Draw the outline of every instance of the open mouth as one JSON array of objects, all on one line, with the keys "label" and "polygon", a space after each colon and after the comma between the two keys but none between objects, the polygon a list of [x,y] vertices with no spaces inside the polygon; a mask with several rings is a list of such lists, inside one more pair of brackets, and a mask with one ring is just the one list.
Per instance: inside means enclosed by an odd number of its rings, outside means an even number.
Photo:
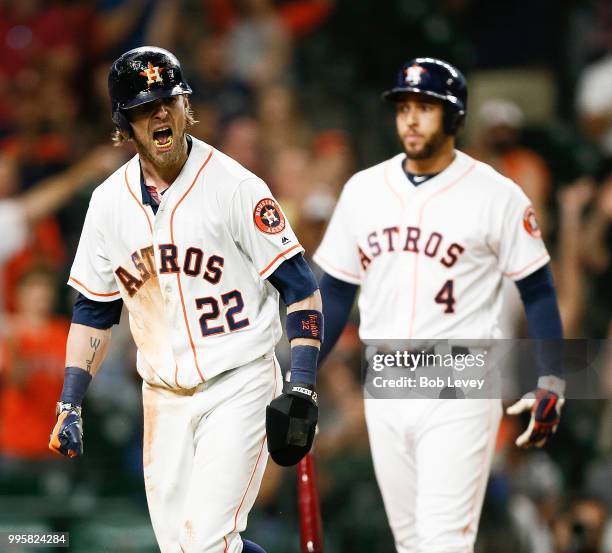
[{"label": "open mouth", "polygon": [[167,150],[171,148],[173,144],[173,135],[171,127],[164,127],[159,129],[158,129],[153,132],[153,141],[156,147],[160,150]]}]

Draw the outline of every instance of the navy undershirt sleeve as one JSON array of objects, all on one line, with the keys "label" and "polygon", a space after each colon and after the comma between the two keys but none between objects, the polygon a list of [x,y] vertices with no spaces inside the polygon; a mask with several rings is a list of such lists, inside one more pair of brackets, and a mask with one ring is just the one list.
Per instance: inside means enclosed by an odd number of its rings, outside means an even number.
[{"label": "navy undershirt sleeve", "polygon": [[516,282],[526,311],[529,327],[529,334],[531,338],[552,339],[562,339],[562,326],[556,295],[549,263],[530,275]]},{"label": "navy undershirt sleeve", "polygon": [[[285,304],[289,305],[305,299],[310,296],[318,289],[318,285],[310,267],[302,255],[297,255],[285,261],[268,277],[268,281],[277,289]],[[304,384],[315,385],[316,381],[317,360],[320,348],[310,345],[297,345],[291,347],[291,382]]]},{"label": "navy undershirt sleeve", "polygon": [[73,310],[72,323],[80,324],[103,330],[107,329],[116,324],[119,324],[123,303],[122,299],[115,300],[110,302],[101,302],[92,300],[79,293],[76,300]]},{"label": "navy undershirt sleeve", "polygon": [[562,324],[555,289],[549,263],[530,275],[516,282],[524,305],[528,323],[529,336],[537,340],[536,347],[540,376],[551,375],[561,376],[562,369],[561,364],[562,347],[560,342],[563,337]]},{"label": "navy undershirt sleeve", "polygon": [[319,365],[324,359],[333,348],[341,334],[348,320],[356,294],[359,286],[335,278],[325,272],[320,280],[319,285],[322,298],[323,310],[323,314],[325,322],[324,331],[324,337],[319,356]]},{"label": "navy undershirt sleeve", "polygon": [[297,255],[285,261],[268,277],[268,281],[278,290],[283,301],[287,306],[311,296],[318,289],[318,285],[310,267],[302,255]]}]

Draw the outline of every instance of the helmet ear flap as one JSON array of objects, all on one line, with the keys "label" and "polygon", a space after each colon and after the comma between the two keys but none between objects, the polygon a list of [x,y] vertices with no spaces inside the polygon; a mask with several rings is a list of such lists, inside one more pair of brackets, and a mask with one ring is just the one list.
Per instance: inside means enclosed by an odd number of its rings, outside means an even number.
[{"label": "helmet ear flap", "polygon": [[113,114],[113,121],[120,131],[126,134],[129,138],[133,138],[133,132],[131,126],[127,117],[122,111],[117,109]]},{"label": "helmet ear flap", "polygon": [[455,135],[459,129],[462,124],[465,117],[465,111],[455,109],[452,105],[445,101],[444,106],[444,117],[443,124],[445,133],[451,135]]}]

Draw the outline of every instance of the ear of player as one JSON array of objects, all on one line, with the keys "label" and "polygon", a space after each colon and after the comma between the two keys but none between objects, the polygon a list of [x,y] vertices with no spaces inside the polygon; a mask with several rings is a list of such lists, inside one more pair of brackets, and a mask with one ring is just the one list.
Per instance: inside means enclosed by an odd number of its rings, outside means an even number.
[{"label": "ear of player", "polygon": [[542,377],[538,380],[538,387],[534,392],[530,392],[522,397],[519,401],[506,409],[508,415],[517,415],[526,411],[531,411],[530,421],[526,430],[516,440],[516,445],[523,448],[536,447],[542,447],[550,436],[555,433],[560,421],[561,410],[565,401],[564,397],[565,381],[554,376]]},{"label": "ear of player", "polygon": [[[269,452],[273,460],[281,466],[289,466],[297,464],[311,449],[314,439],[318,417],[317,394],[315,390],[316,371],[318,355],[318,348],[310,345],[297,345],[292,347],[292,368],[290,382],[285,383],[282,394],[273,400],[266,409],[266,430]],[[323,314],[315,310],[300,310],[288,314],[286,327],[289,340],[300,338],[322,341],[323,331]]]},{"label": "ear of player", "polygon": [[56,453],[70,458],[79,457],[83,454],[83,431],[81,413],[81,408],[75,405],[58,402],[57,407],[57,421],[50,435],[49,448]]}]

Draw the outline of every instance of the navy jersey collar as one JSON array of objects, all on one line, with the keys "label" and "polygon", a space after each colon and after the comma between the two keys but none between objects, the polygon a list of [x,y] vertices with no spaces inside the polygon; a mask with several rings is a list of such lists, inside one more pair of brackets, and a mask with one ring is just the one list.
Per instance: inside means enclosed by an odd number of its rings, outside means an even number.
[{"label": "navy jersey collar", "polygon": [[414,174],[408,171],[405,167],[404,163],[402,161],[402,168],[406,176],[412,185],[416,187],[424,183],[441,173],[439,172],[431,174],[424,174],[420,175]]}]

